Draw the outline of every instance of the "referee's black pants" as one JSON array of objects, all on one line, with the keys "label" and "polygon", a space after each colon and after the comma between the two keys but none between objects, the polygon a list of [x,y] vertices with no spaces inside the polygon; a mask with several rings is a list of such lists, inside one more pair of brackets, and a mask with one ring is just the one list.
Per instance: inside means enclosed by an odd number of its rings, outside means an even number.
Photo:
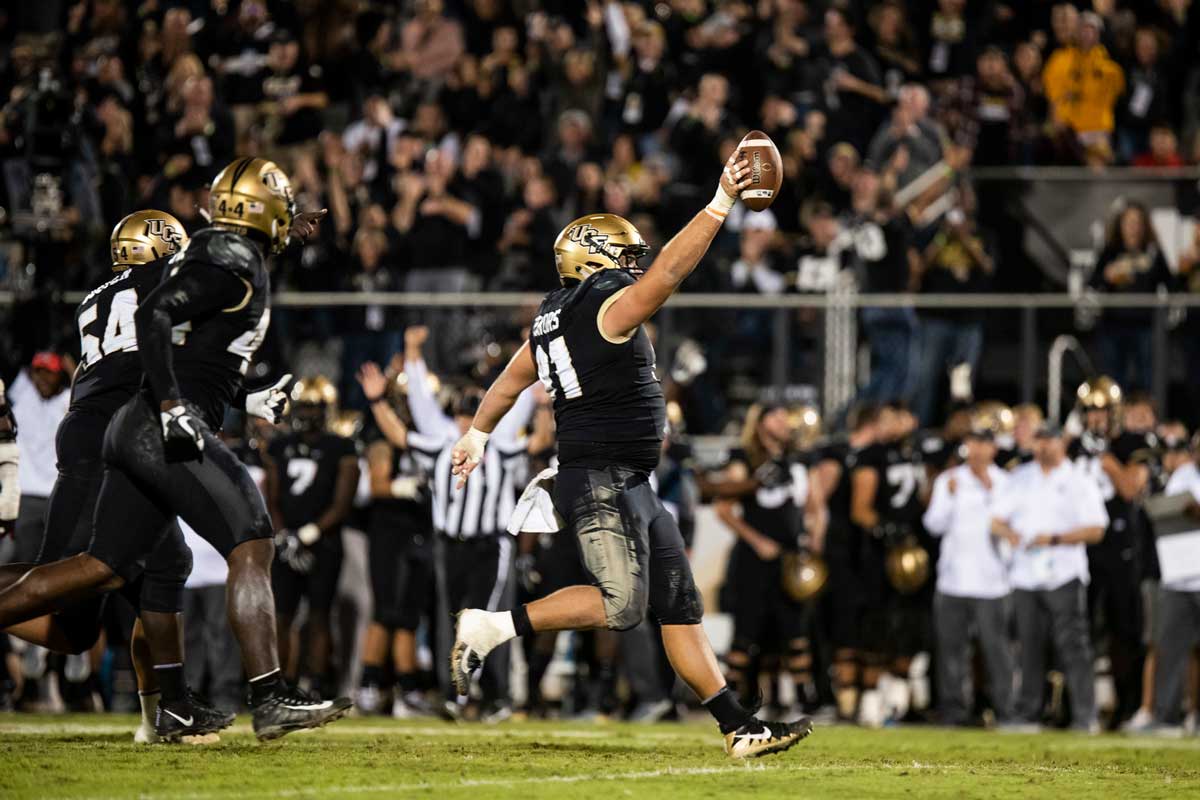
[{"label": "referee's black pants", "polygon": [[[454,639],[455,618],[459,611],[470,608],[498,611],[511,610],[514,600],[513,561],[515,554],[515,539],[505,532],[462,539],[437,534],[434,545],[440,621],[437,638],[439,664],[447,662]],[[480,680],[484,703],[510,703],[509,682],[509,648],[507,644],[493,651],[485,661]],[[437,670],[447,697],[453,699],[456,693],[450,684],[447,670]]]}]

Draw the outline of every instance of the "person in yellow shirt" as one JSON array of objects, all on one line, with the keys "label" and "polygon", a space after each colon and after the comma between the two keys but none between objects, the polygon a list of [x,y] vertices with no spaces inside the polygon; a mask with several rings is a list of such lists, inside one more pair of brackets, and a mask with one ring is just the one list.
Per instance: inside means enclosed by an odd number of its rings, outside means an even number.
[{"label": "person in yellow shirt", "polygon": [[1080,15],[1075,44],[1061,47],[1052,53],[1043,71],[1043,84],[1056,122],[1075,131],[1083,145],[1089,145],[1107,139],[1114,127],[1114,105],[1125,89],[1125,77],[1122,69],[1109,55],[1099,40],[1104,24],[1100,16],[1090,11]]}]

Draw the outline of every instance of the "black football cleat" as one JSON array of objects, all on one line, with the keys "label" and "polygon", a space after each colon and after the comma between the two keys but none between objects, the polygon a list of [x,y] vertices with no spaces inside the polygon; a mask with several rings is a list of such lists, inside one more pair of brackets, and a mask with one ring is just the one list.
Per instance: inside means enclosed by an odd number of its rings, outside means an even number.
[{"label": "black football cleat", "polygon": [[346,715],[354,705],[346,696],[323,701],[319,696],[289,686],[269,697],[253,709],[253,729],[258,739],[263,741],[276,739],[294,731],[321,727]]},{"label": "black football cleat", "polygon": [[725,750],[730,757],[739,759],[759,757],[787,750],[812,733],[813,726],[811,719],[807,717],[802,717],[793,722],[766,722],[753,718],[750,722],[738,729],[725,735]]},{"label": "black football cleat", "polygon": [[155,732],[162,741],[171,742],[179,742],[183,737],[200,736],[219,732],[233,724],[236,714],[210,706],[196,694],[189,689],[183,701],[174,703],[160,702],[157,708],[155,718]]}]

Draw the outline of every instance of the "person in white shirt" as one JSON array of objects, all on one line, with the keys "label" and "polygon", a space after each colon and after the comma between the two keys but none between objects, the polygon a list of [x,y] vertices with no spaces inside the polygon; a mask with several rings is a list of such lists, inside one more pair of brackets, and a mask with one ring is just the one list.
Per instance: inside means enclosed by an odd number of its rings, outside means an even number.
[{"label": "person in white shirt", "polygon": [[1057,425],[1046,424],[1039,428],[1034,447],[1035,460],[1014,470],[1007,485],[993,497],[991,532],[1011,548],[1010,577],[1018,638],[1021,646],[1021,686],[1016,705],[1016,718],[1025,723],[1038,724],[1042,713],[1047,638],[1053,641],[1057,662],[1064,672],[1071,703],[1072,727],[1097,732],[1092,645],[1088,625],[1086,587],[1089,580],[1086,546],[1101,541],[1109,520],[1098,486],[1066,458],[1064,435]]},{"label": "person in white shirt", "polygon": [[[1186,678],[1189,674],[1188,664],[1191,653],[1200,641],[1200,569],[1163,570],[1155,640],[1157,657],[1155,676],[1154,716],[1157,725],[1172,728],[1179,726]],[[1193,442],[1193,455],[1198,459],[1181,466],[1173,472],[1164,490],[1165,496],[1189,493],[1193,498],[1185,513],[1195,521],[1196,530],[1163,538],[1175,539],[1179,536],[1200,536],[1200,435]],[[1163,556],[1160,539],[1160,562]]]},{"label": "person in white shirt", "polygon": [[1053,639],[1057,661],[1067,679],[1073,728],[1098,731],[1091,639],[1087,617],[1087,546],[1102,540],[1110,519],[1098,486],[1068,460],[1061,427],[1047,423],[1040,428],[1033,444],[1033,461],[1015,469],[1006,487],[992,499],[991,533],[1006,543],[1012,553],[1008,576],[1012,583],[1016,633],[1021,646],[1021,686],[1014,715],[1022,722],[1036,725],[1042,717],[1046,640]]},{"label": "person in white shirt", "polygon": [[30,368],[19,373],[7,391],[19,432],[17,443],[20,457],[19,478],[21,496],[19,513],[15,527],[15,550],[9,558],[0,561],[35,562],[41,546],[49,496],[57,478],[55,436],[69,406],[70,392],[66,391],[69,367],[59,355],[49,352],[39,352],[34,356]]},{"label": "person in white shirt", "polygon": [[970,636],[974,631],[985,664],[994,714],[1000,724],[1011,721],[1012,709],[1013,662],[1008,637],[1008,603],[1010,588],[1006,566],[1000,556],[997,540],[990,535],[991,497],[1002,491],[1010,476],[995,464],[997,447],[990,428],[973,428],[965,437],[966,463],[941,473],[935,482],[923,522],[928,532],[941,538],[933,611],[938,650],[939,711],[943,725],[967,725],[971,703]]}]

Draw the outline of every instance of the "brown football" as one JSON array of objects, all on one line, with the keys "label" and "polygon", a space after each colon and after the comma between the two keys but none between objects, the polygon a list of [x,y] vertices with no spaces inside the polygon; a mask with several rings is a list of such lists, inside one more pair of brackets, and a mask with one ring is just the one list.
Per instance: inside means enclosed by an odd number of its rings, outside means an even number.
[{"label": "brown football", "polygon": [[781,186],[783,179],[783,169],[781,156],[774,142],[761,130],[753,130],[737,145],[742,157],[750,162],[751,185],[741,192],[740,198],[751,211],[762,211],[769,207],[773,202]]}]

